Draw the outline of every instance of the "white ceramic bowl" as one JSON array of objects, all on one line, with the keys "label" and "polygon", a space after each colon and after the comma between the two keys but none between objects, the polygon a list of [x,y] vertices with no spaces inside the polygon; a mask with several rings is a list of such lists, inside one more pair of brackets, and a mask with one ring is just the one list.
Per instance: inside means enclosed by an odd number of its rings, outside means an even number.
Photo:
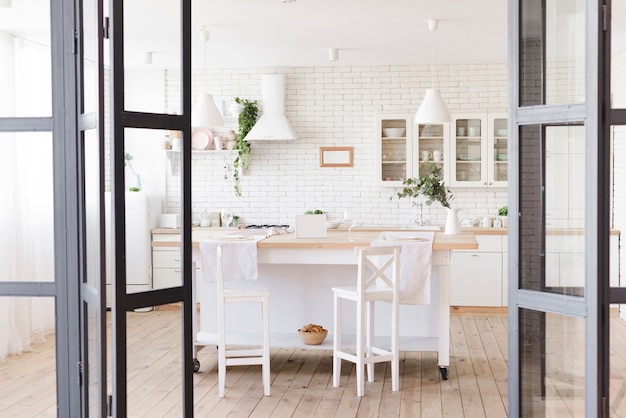
[{"label": "white ceramic bowl", "polygon": [[385,137],[403,137],[405,133],[405,128],[383,128],[383,133]]},{"label": "white ceramic bowl", "polygon": [[341,222],[341,220],[329,220],[331,221],[327,221],[326,224],[327,229],[337,229]]}]

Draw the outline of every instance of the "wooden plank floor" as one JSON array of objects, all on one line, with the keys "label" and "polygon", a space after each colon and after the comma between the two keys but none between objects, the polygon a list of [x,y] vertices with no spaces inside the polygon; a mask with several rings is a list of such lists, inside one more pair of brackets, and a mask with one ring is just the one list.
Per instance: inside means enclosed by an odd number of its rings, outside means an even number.
[{"label": "wooden plank floor", "polygon": [[[263,397],[260,365],[228,368],[225,399],[217,396],[216,349],[206,346],[198,354],[202,369],[194,377],[195,415],[201,417],[431,417],[507,417],[507,319],[505,314],[463,313],[451,316],[451,353],[450,380],[440,380],[436,352],[401,352],[401,391],[392,393],[389,365],[376,365],[376,382],[366,384],[364,398],[356,397],[355,368],[344,362],[340,388],[332,388],[332,350],[273,349],[271,360],[271,396]],[[181,417],[180,351],[180,313],[171,309],[146,313],[129,313],[128,354],[128,411],[130,417]],[[56,399],[54,379],[54,343],[52,335],[47,342],[33,347],[34,351],[11,357],[0,364],[0,417],[23,417],[56,416]],[[613,337],[611,364],[611,416],[626,416],[626,351],[617,348],[626,346],[626,326],[623,321],[613,321]],[[577,390],[571,403],[577,407],[558,409],[572,412],[570,416],[581,416]],[[567,403],[567,394],[560,390],[558,402]]]}]

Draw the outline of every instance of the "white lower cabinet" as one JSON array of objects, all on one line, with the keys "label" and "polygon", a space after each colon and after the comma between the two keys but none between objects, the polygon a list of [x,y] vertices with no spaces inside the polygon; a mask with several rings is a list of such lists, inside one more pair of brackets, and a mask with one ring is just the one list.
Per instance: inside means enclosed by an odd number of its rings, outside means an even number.
[{"label": "white lower cabinet", "polygon": [[181,257],[180,250],[177,248],[157,247],[153,249],[153,288],[164,288],[180,286],[181,284]]},{"label": "white lower cabinet", "polygon": [[450,303],[454,306],[503,306],[503,278],[507,278],[503,269],[507,267],[503,264],[502,237],[506,239],[506,235],[476,235],[480,249],[468,251],[464,250],[453,251],[451,267],[450,284]]},{"label": "white lower cabinet", "polygon": [[[180,249],[175,247],[154,247],[152,252],[153,264],[153,288],[157,289],[181,286],[181,280],[182,276],[181,271],[181,258]],[[195,263],[195,270],[196,278],[202,277],[200,263]]]},{"label": "white lower cabinet", "polygon": [[[508,235],[475,235],[479,245],[479,250],[456,250],[452,252],[452,258],[450,280],[450,301],[452,306],[484,306],[499,307],[508,305]],[[585,277],[584,234],[563,234],[555,233],[547,235],[546,242],[545,273],[546,287],[583,287]],[[610,237],[610,284],[614,287],[619,286],[619,266],[620,236],[613,233]]]}]

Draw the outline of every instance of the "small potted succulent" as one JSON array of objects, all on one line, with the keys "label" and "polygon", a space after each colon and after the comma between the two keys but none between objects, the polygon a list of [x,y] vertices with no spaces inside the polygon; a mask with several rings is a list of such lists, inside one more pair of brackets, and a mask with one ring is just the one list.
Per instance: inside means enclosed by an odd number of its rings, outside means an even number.
[{"label": "small potted succulent", "polygon": [[499,208],[497,213],[500,220],[503,228],[507,228],[508,226],[508,206],[504,206]]}]

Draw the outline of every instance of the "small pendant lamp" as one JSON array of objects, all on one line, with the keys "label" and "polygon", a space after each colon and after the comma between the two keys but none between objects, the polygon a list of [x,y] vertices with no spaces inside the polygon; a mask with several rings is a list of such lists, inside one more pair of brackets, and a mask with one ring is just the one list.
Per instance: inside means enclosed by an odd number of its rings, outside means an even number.
[{"label": "small pendant lamp", "polygon": [[438,20],[434,19],[428,19],[428,27],[432,34],[432,51],[431,58],[432,62],[431,69],[431,88],[426,90],[425,97],[416,114],[415,121],[416,124],[434,124],[451,123],[451,115],[438,89],[434,89],[434,33],[437,29],[438,25]]},{"label": "small pendant lamp", "polygon": [[222,116],[214,102],[212,94],[206,93],[207,89],[206,82],[206,47],[210,32],[203,27],[201,30],[201,36],[205,44],[204,47],[204,93],[199,94],[197,102],[192,111],[191,120],[191,124],[193,128],[209,128],[220,127],[224,125]]}]

